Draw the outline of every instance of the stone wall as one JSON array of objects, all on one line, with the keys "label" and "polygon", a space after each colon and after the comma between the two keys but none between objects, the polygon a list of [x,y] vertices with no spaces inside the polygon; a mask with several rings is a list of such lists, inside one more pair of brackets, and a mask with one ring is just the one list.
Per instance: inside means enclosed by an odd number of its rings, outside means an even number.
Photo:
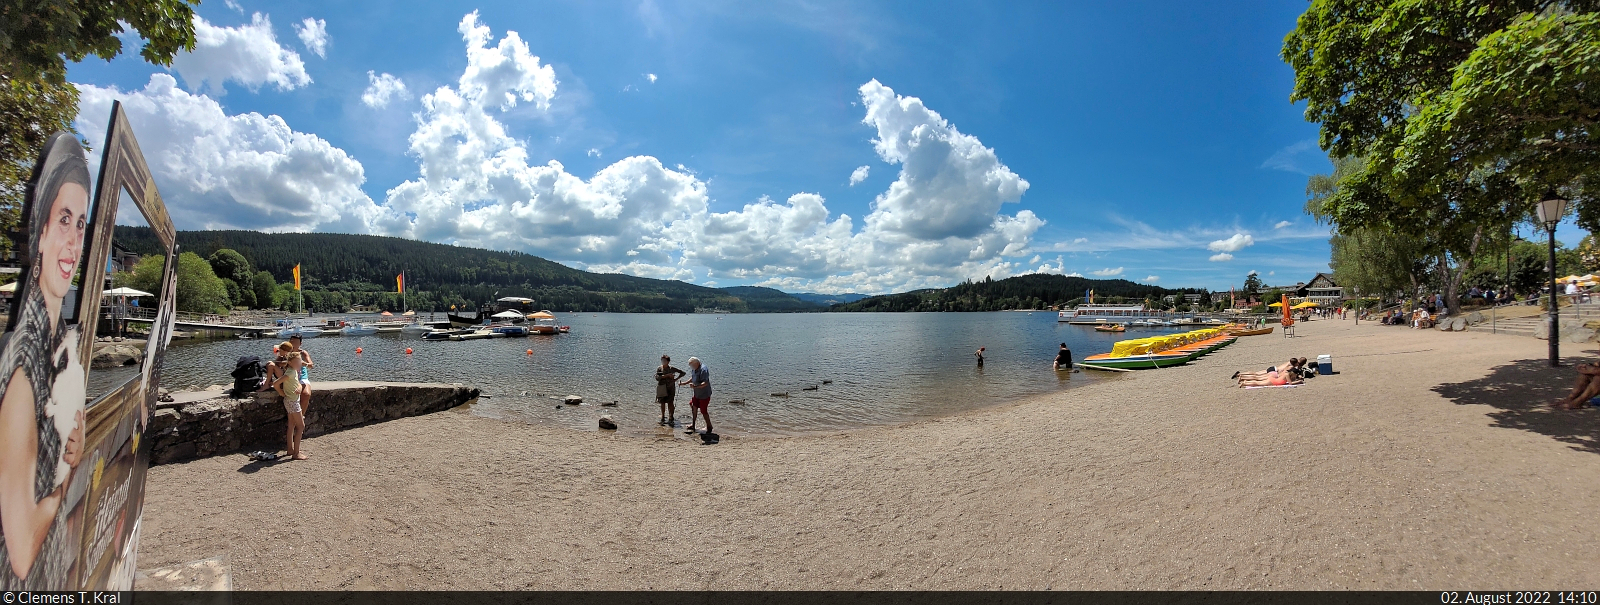
[{"label": "stone wall", "polygon": [[[258,448],[270,451],[283,448],[287,417],[280,397],[272,393],[255,393],[243,399],[235,399],[214,390],[190,393],[173,393],[174,402],[159,403],[146,435],[152,442],[152,464],[161,464],[241,451],[246,448]],[[475,401],[480,389],[454,384],[381,383],[376,382],[314,382],[310,409],[306,416],[306,437],[382,421],[442,411]]]}]

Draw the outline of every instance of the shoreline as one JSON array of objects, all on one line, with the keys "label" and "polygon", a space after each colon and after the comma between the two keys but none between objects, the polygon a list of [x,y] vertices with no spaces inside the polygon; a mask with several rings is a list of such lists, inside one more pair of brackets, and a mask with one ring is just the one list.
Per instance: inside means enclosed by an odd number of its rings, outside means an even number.
[{"label": "shoreline", "polygon": [[[1600,497],[1600,410],[1552,413],[1535,400],[1570,387],[1570,368],[1539,368],[1546,342],[1520,336],[1435,332],[1321,319],[1296,327],[1302,337],[1252,336],[1187,366],[1154,370],[933,419],[819,435],[735,438],[691,449],[686,439],[616,437],[449,412],[396,420],[307,439],[311,461],[248,469],[242,457],[219,457],[151,469],[139,569],[226,555],[238,589],[601,589],[1069,589],[1410,589],[1600,584],[1600,530],[1588,522]],[[1237,390],[1226,377],[1234,370],[1333,353],[1335,374],[1294,389]],[[1562,343],[1568,357],[1593,346]]]}]

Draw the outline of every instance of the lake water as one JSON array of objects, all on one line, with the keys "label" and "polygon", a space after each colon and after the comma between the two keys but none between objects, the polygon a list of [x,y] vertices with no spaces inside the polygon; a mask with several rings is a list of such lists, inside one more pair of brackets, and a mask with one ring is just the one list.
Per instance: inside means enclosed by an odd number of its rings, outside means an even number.
[{"label": "lake water", "polygon": [[[483,397],[471,412],[483,416],[594,431],[600,414],[612,414],[625,434],[659,434],[659,410],[654,398],[653,372],[662,354],[672,355],[673,365],[688,371],[688,357],[698,356],[710,370],[714,392],[710,409],[719,433],[746,436],[787,435],[845,430],[932,418],[1124,376],[1102,372],[1057,373],[1050,368],[1060,342],[1066,342],[1077,359],[1108,351],[1116,340],[1181,330],[1132,328],[1127,335],[1094,332],[1090,327],[1059,324],[1053,312],[1000,312],[996,313],[630,314],[558,314],[558,322],[572,327],[571,334],[440,343],[392,334],[357,337],[322,337],[304,343],[316,362],[312,381],[361,380],[462,383],[481,388]],[[163,383],[167,388],[226,383],[237,357],[244,355],[268,356],[274,340],[229,340],[174,342],[167,355]],[[689,388],[678,388],[678,416],[688,418]],[[570,395],[583,396],[585,404],[570,407],[550,398]],[[987,346],[985,367],[977,368],[972,352]]]}]

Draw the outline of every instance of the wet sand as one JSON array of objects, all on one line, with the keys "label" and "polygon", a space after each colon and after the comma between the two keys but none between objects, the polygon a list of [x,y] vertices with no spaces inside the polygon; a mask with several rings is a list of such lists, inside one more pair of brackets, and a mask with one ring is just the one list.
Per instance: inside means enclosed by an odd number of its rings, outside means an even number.
[{"label": "wet sand", "polygon": [[[1253,336],[1188,366],[1145,371],[996,408],[921,423],[820,436],[753,439],[723,425],[721,444],[706,447],[664,434],[642,439],[500,421],[451,410],[307,439],[308,461],[261,466],[237,454],[154,468],[150,474],[139,566],[143,569],[223,555],[237,589],[1459,589],[1592,588],[1600,584],[1600,409],[1554,412],[1543,405],[1568,389],[1572,370],[1545,368],[1545,341],[1484,333],[1449,333],[1325,320],[1297,325],[1301,337]],[[1237,390],[1228,378],[1232,371],[1332,353],[1338,373],[1292,389]],[[1571,364],[1595,345],[1563,344]],[[1053,351],[1040,351],[1039,371],[1047,371]]]}]

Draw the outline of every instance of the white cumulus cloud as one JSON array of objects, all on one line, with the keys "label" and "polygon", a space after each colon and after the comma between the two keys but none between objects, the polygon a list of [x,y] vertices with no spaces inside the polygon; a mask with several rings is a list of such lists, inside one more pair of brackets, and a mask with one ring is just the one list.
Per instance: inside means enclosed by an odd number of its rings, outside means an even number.
[{"label": "white cumulus cloud", "polygon": [[329,36],[326,30],[326,22],[321,19],[315,19],[307,17],[299,24],[294,25],[294,29],[305,47],[311,52],[322,58],[326,58],[326,50],[330,40]]},{"label": "white cumulus cloud", "polygon": [[870,170],[870,166],[864,165],[855,169],[849,177],[849,185],[853,187],[868,178]]},{"label": "white cumulus cloud", "polygon": [[249,113],[228,116],[213,98],[183,91],[172,76],[157,72],[143,89],[127,91],[81,84],[77,129],[90,140],[103,140],[113,99],[121,101],[171,216],[180,229],[252,229],[268,231],[325,231],[364,232],[381,211],[360,188],[365,179],[363,166],[348,154],[313,134],[294,131],[280,116]]},{"label": "white cumulus cloud", "polygon": [[658,79],[657,75],[653,73],[649,73],[645,75],[651,83],[655,83]]},{"label": "white cumulus cloud", "polygon": [[411,96],[403,80],[388,73],[376,74],[370,69],[367,73],[369,81],[369,85],[363,93],[361,98],[362,102],[370,107],[377,108],[385,107],[389,102],[391,98],[409,99]]},{"label": "white cumulus cloud", "polygon": [[1073,243],[1076,244],[1081,244],[1086,243],[1090,240],[1084,237],[1074,238]]},{"label": "white cumulus cloud", "polygon": [[1274,225],[1274,229],[1281,229],[1292,225],[1293,223],[1290,221],[1285,220],[1279,222]]},{"label": "white cumulus cloud", "polygon": [[1234,260],[1234,255],[1224,252],[1210,256],[1208,260],[1212,262],[1224,262]]},{"label": "white cumulus cloud", "polygon": [[1147,282],[1154,283],[1159,281],[1160,277],[1156,275],[1148,275],[1143,281]]},{"label": "white cumulus cloud", "polygon": [[478,22],[478,13],[474,11],[463,18],[458,27],[467,44],[467,68],[459,80],[457,93],[463,97],[484,103],[486,107],[496,100],[503,101],[497,105],[503,110],[516,106],[519,100],[534,103],[539,109],[547,109],[556,92],[558,84],[551,65],[541,65],[539,57],[532,55],[526,42],[522,40],[517,32],[508,31],[495,47],[487,46],[492,39],[490,28]]},{"label": "white cumulus cloud", "polygon": [[585,153],[590,157],[595,157],[597,158],[601,156],[601,152],[596,148],[591,148]]},{"label": "white cumulus cloud", "polygon": [[1115,268],[1107,268],[1090,272],[1096,276],[1107,277],[1121,275],[1124,271],[1124,267],[1119,267]]},{"label": "white cumulus cloud", "polygon": [[224,95],[224,83],[231,80],[253,91],[268,83],[281,90],[290,90],[313,83],[298,53],[278,44],[269,17],[255,12],[250,24],[233,27],[216,27],[197,15],[193,19],[196,43],[194,51],[181,51],[173,58],[172,66],[182,77],[191,92],[204,88],[212,95]]},{"label": "white cumulus cloud", "polygon": [[1232,236],[1225,239],[1210,242],[1206,247],[1213,252],[1235,252],[1249,246],[1255,243],[1254,239],[1250,234],[1236,233]]}]

